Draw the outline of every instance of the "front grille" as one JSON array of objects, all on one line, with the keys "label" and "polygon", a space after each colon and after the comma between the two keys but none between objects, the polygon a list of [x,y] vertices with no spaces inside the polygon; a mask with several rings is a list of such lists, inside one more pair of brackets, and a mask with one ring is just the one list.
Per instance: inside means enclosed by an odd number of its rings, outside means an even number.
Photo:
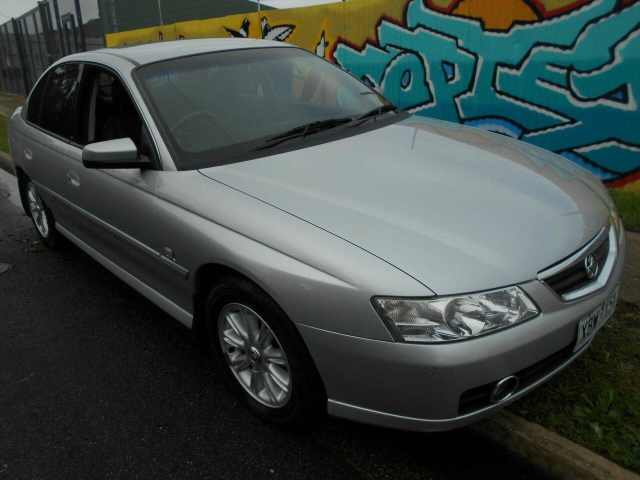
[{"label": "front grille", "polygon": [[[598,245],[594,249],[587,253],[574,264],[563,270],[545,279],[545,283],[560,296],[579,289],[596,280],[601,273],[608,256],[609,250],[609,237],[605,236]],[[598,274],[590,279],[587,273],[584,260],[590,255],[594,255],[598,268]]]},{"label": "front grille", "polygon": [[[515,373],[519,380],[519,385],[516,393],[530,386],[565,363],[573,355],[573,343],[561,350]],[[496,384],[500,379],[484,385],[467,390],[461,395],[458,410],[460,415],[467,414],[481,409],[491,404],[491,394]]]}]

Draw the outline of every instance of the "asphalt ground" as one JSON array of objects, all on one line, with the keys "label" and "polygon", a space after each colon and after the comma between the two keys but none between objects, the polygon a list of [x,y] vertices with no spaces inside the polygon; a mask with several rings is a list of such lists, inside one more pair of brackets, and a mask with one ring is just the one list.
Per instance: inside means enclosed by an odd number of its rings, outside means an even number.
[{"label": "asphalt ground", "polygon": [[248,413],[223,386],[219,366],[213,364],[206,351],[198,347],[191,333],[71,244],[52,252],[39,243],[31,223],[18,206],[13,177],[0,169],[0,263],[12,265],[7,272],[0,264],[0,479],[163,479],[217,478],[224,479],[468,479],[499,478],[518,479],[545,478],[542,473],[475,430],[464,429],[448,433],[424,434],[395,431],[328,418],[309,433],[291,433],[265,424]]}]

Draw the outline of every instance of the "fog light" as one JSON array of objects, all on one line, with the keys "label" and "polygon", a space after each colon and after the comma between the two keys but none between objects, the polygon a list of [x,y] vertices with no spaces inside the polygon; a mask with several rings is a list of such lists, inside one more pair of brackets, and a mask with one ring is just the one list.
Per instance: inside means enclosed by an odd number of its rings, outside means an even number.
[{"label": "fog light", "polygon": [[504,378],[497,382],[493,390],[490,398],[492,403],[496,403],[504,401],[511,397],[515,392],[519,385],[519,381],[517,377],[512,375]]}]

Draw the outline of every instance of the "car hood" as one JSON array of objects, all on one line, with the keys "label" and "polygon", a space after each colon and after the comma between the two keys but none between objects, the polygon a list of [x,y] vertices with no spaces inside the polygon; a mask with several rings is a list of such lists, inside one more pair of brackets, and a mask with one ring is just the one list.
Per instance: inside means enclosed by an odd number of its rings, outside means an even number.
[{"label": "car hood", "polygon": [[537,147],[484,131],[451,123],[414,116],[386,127],[324,144],[272,156],[201,170],[203,174],[313,224],[354,244],[401,269],[437,294],[462,293],[520,283],[534,278],[539,271],[568,256],[593,237],[607,222],[610,201],[600,182],[589,174],[558,156]]}]

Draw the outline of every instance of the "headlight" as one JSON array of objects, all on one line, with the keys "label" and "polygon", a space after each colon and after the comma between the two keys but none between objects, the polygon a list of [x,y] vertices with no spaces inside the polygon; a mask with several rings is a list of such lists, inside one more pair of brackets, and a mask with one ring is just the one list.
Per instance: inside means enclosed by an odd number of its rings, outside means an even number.
[{"label": "headlight", "polygon": [[411,342],[432,343],[462,340],[496,331],[530,319],[536,316],[539,312],[532,300],[518,286],[475,294],[427,299],[413,299],[374,297],[373,304],[379,314],[392,331],[397,340]]}]

